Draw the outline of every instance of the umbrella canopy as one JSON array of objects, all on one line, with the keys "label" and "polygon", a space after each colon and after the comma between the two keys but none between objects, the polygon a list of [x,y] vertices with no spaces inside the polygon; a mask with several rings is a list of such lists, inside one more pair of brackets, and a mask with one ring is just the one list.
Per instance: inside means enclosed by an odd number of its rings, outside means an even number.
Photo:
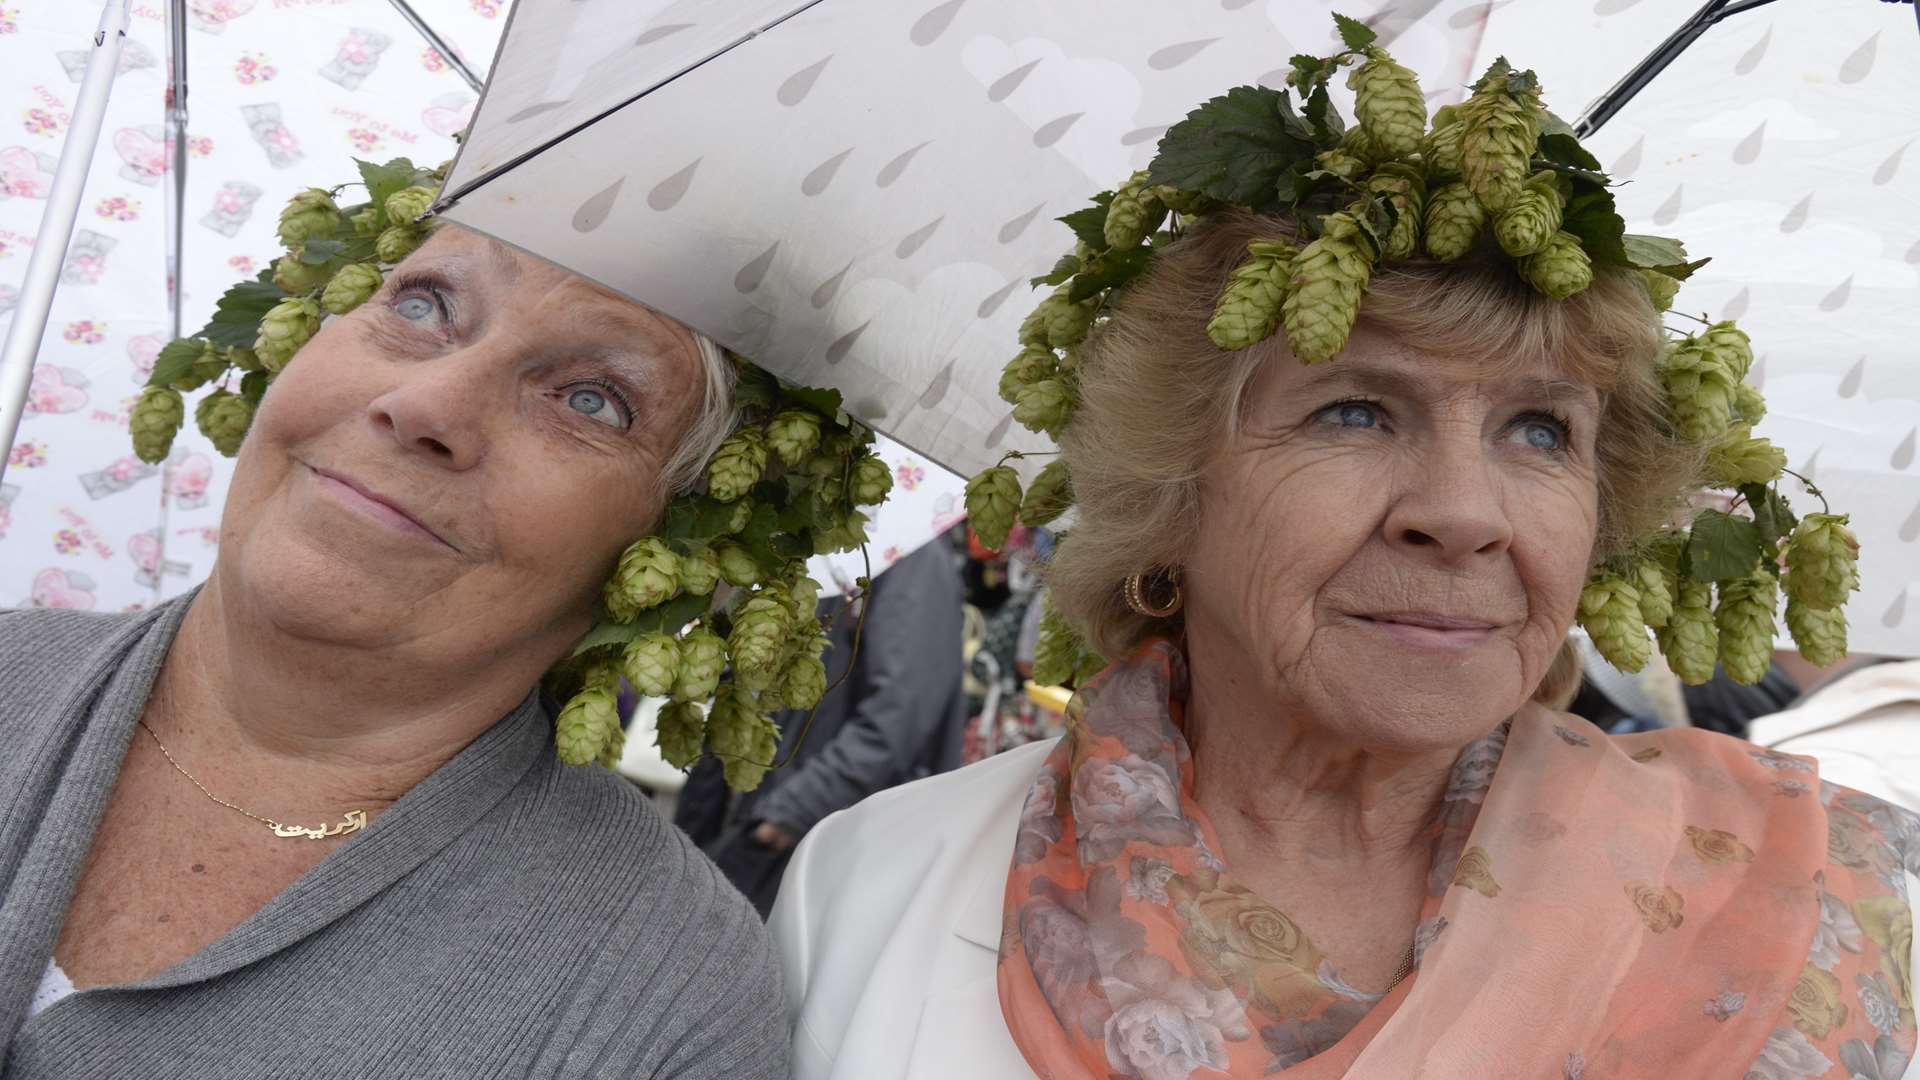
[{"label": "umbrella canopy", "polygon": [[[520,0],[471,136],[448,181],[449,215],[651,303],[792,379],[840,388],[858,416],[958,471],[975,472],[1010,450],[1044,448],[1012,421],[994,387],[1031,299],[1025,279],[1046,271],[1071,238],[1051,221],[1150,161],[1157,137],[1192,106],[1238,83],[1278,84],[1290,54],[1331,52],[1327,3],[1230,0],[1184,6],[1177,23],[1143,0],[850,0],[749,4]],[[1903,149],[1919,136],[1920,44],[1905,6],[1781,0],[1743,12],[1709,31],[1590,142],[1630,184],[1618,195],[1631,229],[1679,235],[1714,262],[1681,294],[1682,309],[1742,318],[1753,329],[1774,411],[1762,428],[1853,517],[1863,543],[1864,590],[1850,608],[1856,650],[1920,654],[1920,613],[1907,616],[1907,593],[1920,590],[1920,485],[1911,430],[1919,411],[1920,213],[1901,201]],[[1437,104],[1451,101],[1499,53],[1539,70],[1550,101],[1566,116],[1603,93],[1677,27],[1686,13],[1642,0],[1544,4],[1412,0],[1338,6],[1373,23]]]}]

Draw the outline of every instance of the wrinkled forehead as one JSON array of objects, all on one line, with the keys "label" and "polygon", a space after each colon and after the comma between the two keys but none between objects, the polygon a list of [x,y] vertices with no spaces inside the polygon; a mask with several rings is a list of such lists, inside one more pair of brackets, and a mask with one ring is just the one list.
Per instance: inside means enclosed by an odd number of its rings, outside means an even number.
[{"label": "wrinkled forehead", "polygon": [[1326,393],[1388,393],[1432,401],[1465,395],[1488,397],[1533,397],[1565,404],[1599,406],[1603,390],[1587,379],[1584,371],[1560,358],[1531,351],[1489,355],[1466,355],[1421,347],[1364,319],[1359,320],[1341,353],[1330,362],[1307,366],[1282,351],[1263,366],[1292,391]]}]

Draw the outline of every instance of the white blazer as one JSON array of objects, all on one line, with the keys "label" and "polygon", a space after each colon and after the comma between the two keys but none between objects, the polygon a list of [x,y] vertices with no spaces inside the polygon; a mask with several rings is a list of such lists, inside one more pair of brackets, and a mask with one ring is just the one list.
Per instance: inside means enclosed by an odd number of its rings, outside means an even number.
[{"label": "white blazer", "polygon": [[1842,676],[1786,711],[1755,719],[1749,727],[1749,739],[1762,746],[1818,758],[1822,778],[1920,812],[1920,659],[1870,666]]},{"label": "white blazer", "polygon": [[787,869],[769,924],[785,974],[796,1080],[1034,1080],[1001,1018],[996,979],[1005,887],[1024,798],[1055,740],[1016,749],[963,769],[885,791],[821,821],[798,847]]}]

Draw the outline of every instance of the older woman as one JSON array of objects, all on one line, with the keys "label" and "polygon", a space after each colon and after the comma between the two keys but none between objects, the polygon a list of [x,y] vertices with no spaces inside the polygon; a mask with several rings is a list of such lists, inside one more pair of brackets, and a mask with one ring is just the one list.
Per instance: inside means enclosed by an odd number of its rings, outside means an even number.
[{"label": "older woman", "polygon": [[[1818,781],[1816,763],[1696,731],[1613,738],[1559,709],[1579,671],[1566,634],[1577,613],[1623,654],[1648,643],[1637,613],[1628,632],[1594,617],[1610,594],[1587,583],[1665,515],[1701,464],[1698,443],[1675,436],[1656,308],[1638,269],[1596,264],[1590,280],[1480,244],[1444,254],[1429,212],[1426,258],[1393,255],[1392,224],[1457,194],[1392,187],[1392,179],[1447,180],[1416,159],[1372,194],[1405,197],[1392,214],[1295,209],[1200,209],[1192,191],[1123,186],[1107,206],[1105,245],[1124,254],[1170,203],[1196,209],[1179,235],[1153,242],[1146,272],[1091,310],[1050,298],[1025,331],[1040,356],[1015,414],[1058,428],[1057,387],[1078,395],[1060,442],[1080,513],[1050,570],[1053,603],[1113,665],[1075,696],[1067,737],[881,795],[816,827],[794,858],[772,921],[787,973],[798,1077],[1200,1078],[1205,1077],[1899,1077],[1914,1051],[1910,886],[1920,862],[1920,825],[1903,811]],[[1234,132],[1267,156],[1303,128],[1260,141],[1257,118],[1291,115],[1249,88],[1200,109],[1237,108]],[[1368,84],[1391,60],[1357,47],[1365,154],[1391,160]],[[1176,185],[1180,153],[1214,166],[1231,143],[1183,144],[1179,127],[1162,143],[1151,181]],[[1209,199],[1256,204],[1272,195],[1229,162],[1205,175]],[[1658,618],[1677,669],[1698,660],[1694,613]],[[991,473],[977,481],[976,528],[1005,502]],[[1073,266],[1100,266],[1102,245],[1085,232]],[[1361,164],[1320,152],[1324,174]],[[1518,74],[1504,105],[1528,105]]]},{"label": "older woman", "polygon": [[0,790],[0,1019],[7,1077],[512,1076],[785,1077],[775,969],[755,913],[633,788],[603,770],[562,768],[535,683],[591,625],[601,587],[625,544],[653,529],[670,494],[694,477],[731,424],[731,368],[715,347],[674,322],[563,271],[468,232],[445,228],[392,272],[373,299],[318,333],[265,396],[237,461],[214,572],[201,590],[142,614],[105,616],[53,611],[0,612]]}]

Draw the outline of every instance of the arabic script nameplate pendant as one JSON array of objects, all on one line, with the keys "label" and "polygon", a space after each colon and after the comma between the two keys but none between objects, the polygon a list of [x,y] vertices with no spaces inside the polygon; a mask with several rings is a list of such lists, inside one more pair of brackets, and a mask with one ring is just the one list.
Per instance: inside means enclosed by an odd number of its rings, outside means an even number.
[{"label": "arabic script nameplate pendant", "polygon": [[342,821],[321,827],[310,827],[268,822],[275,836],[285,838],[302,838],[316,840],[349,834],[363,829],[367,823],[366,812],[361,809],[347,812]]}]

